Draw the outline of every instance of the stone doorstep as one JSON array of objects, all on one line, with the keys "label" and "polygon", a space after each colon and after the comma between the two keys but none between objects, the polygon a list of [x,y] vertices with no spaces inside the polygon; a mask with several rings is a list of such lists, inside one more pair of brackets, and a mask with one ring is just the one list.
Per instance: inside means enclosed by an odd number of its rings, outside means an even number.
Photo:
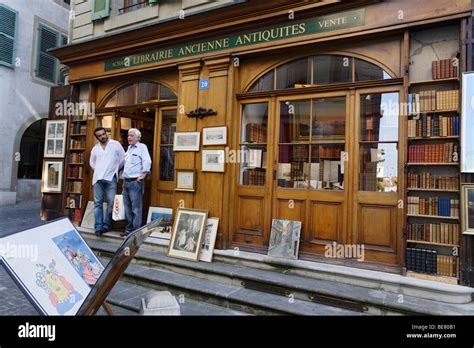
[{"label": "stone doorstep", "polygon": [[[269,270],[269,266],[288,269],[287,274],[291,274],[323,280],[333,281],[345,284],[358,286],[400,294],[452,304],[464,304],[471,303],[474,289],[466,286],[448,284],[415,278],[389,273],[331,264],[301,260],[290,260],[272,257],[265,255],[243,251],[239,251],[238,255],[235,255],[234,250],[214,250],[214,257],[220,261],[230,263],[240,263],[250,267]],[[109,232],[103,237],[97,238],[91,229],[77,228],[88,239],[119,244],[123,239],[118,232]],[[142,250],[151,251],[155,250],[166,251],[168,242],[157,238],[149,238],[144,242]]]},{"label": "stone doorstep", "polygon": [[[172,272],[174,278],[177,274],[187,277],[194,277],[221,284],[242,287],[241,281],[248,281],[275,286],[290,291],[300,300],[307,301],[311,294],[321,295],[326,297],[368,305],[370,314],[374,315],[405,313],[432,315],[471,315],[474,311],[474,303],[464,304],[452,304],[429,300],[403,294],[403,300],[400,304],[400,294],[378,289],[372,289],[355,285],[343,284],[328,280],[323,280],[248,267],[221,262],[209,263],[202,262],[198,263],[169,257],[160,252],[147,250],[142,248],[138,253],[136,258],[137,262],[133,264],[127,269],[126,276],[130,277],[132,282],[137,273],[135,266],[165,271],[164,276]],[[109,254],[116,250],[116,245],[99,241],[88,241],[94,249]]]}]

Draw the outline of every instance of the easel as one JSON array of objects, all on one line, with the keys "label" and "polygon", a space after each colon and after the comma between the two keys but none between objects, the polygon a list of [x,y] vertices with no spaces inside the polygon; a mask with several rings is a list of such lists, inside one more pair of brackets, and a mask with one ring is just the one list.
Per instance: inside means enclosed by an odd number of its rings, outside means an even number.
[{"label": "easel", "polygon": [[109,304],[105,301],[104,302],[102,305],[102,306],[104,310],[107,314],[109,316],[113,316],[113,313],[111,308]]}]

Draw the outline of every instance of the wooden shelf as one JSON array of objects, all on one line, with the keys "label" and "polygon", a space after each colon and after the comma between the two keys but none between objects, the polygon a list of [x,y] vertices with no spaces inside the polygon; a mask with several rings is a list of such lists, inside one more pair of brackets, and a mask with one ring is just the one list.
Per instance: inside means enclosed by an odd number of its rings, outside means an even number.
[{"label": "wooden shelf", "polygon": [[419,215],[407,214],[407,217],[427,218],[438,219],[458,220],[459,220],[459,217],[444,216],[440,216],[424,215]]},{"label": "wooden shelf", "polygon": [[71,120],[71,122],[79,123],[80,122],[86,122],[89,120],[85,119],[81,119],[83,120]]},{"label": "wooden shelf", "polygon": [[84,137],[88,135],[86,134],[70,134],[70,136],[83,136]]},{"label": "wooden shelf", "polygon": [[76,178],[68,177],[67,180],[78,181],[82,181],[85,179],[81,178]]},{"label": "wooden shelf", "polygon": [[452,82],[459,82],[459,77],[451,77],[453,78],[448,78],[432,80],[419,81],[409,82],[409,86],[427,85],[432,84],[440,84]]},{"label": "wooden shelf", "polygon": [[433,189],[415,188],[407,188],[407,191],[418,191],[435,192],[441,192],[454,193],[458,193],[461,191],[457,190],[449,190]]},{"label": "wooden shelf", "polygon": [[85,148],[71,148],[68,150],[73,151],[85,151]]},{"label": "wooden shelf", "polygon": [[461,247],[458,245],[451,244],[439,243],[425,241],[411,240],[410,240],[406,240],[407,243],[414,243],[430,245],[442,246],[449,247]]},{"label": "wooden shelf", "polygon": [[440,137],[442,136],[438,136],[434,137],[414,137],[408,138],[409,141],[432,140],[437,140],[454,139],[459,139],[459,136],[448,136]]},{"label": "wooden shelf", "polygon": [[81,163],[70,163],[67,165],[71,165],[82,166],[85,164]]},{"label": "wooden shelf", "polygon": [[458,278],[456,277],[452,277],[440,275],[428,274],[423,273],[419,273],[412,271],[407,271],[407,276],[419,279],[428,280],[456,285],[458,284]]},{"label": "wooden shelf", "polygon": [[408,166],[459,166],[459,162],[440,163],[429,163],[423,162],[421,163],[407,163]]},{"label": "wooden shelf", "polygon": [[442,113],[446,113],[455,112],[459,113],[459,109],[457,108],[455,109],[435,110],[423,111],[417,112],[419,113],[413,113],[415,112],[408,113],[408,116],[415,116],[423,114],[429,114]]},{"label": "wooden shelf", "polygon": [[67,194],[76,194],[81,195],[84,193],[80,192],[76,192],[68,191]]}]

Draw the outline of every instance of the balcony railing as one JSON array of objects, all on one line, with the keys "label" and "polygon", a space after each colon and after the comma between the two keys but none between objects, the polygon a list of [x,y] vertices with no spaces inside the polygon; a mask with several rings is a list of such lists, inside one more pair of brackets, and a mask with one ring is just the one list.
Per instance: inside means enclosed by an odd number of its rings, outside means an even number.
[{"label": "balcony railing", "polygon": [[148,0],[137,3],[119,9],[119,15],[134,11],[145,7],[149,4]]}]

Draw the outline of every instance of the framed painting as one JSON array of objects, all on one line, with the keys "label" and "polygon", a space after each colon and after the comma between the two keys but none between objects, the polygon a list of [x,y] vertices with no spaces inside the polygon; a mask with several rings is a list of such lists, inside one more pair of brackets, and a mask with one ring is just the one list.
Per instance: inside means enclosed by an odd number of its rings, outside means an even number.
[{"label": "framed painting", "polygon": [[200,145],[200,132],[175,132],[174,135],[173,151],[199,151]]},{"label": "framed painting", "polygon": [[64,158],[65,154],[66,128],[67,130],[67,120],[47,120],[46,123],[45,144],[44,149],[44,158]]},{"label": "framed painting", "polygon": [[42,183],[41,192],[46,193],[62,193],[63,169],[63,160],[52,160],[44,159],[43,164]]},{"label": "framed painting", "polygon": [[202,172],[225,172],[225,150],[202,150]]},{"label": "framed painting", "polygon": [[200,253],[199,257],[199,261],[212,262],[212,258],[216,239],[217,235],[219,220],[218,218],[208,218],[206,222],[205,231],[203,239]]},{"label": "framed painting", "polygon": [[299,246],[301,230],[301,221],[295,221],[273,219],[272,221],[271,234],[269,243],[268,254],[270,256],[289,259],[297,259],[298,257]]},{"label": "framed painting", "polygon": [[215,127],[203,128],[203,145],[227,145],[227,129],[226,125],[221,127]]},{"label": "framed painting", "polygon": [[198,261],[199,253],[201,249],[202,241],[205,230],[205,226],[208,215],[208,210],[186,209],[179,209],[176,214],[168,251],[168,256],[180,258],[194,261]]},{"label": "framed painting", "polygon": [[196,187],[196,170],[194,169],[176,169],[175,172],[175,190],[178,191],[185,191],[194,192]]},{"label": "framed painting", "polygon": [[463,234],[467,234],[474,235],[474,184],[463,184],[462,186],[461,199],[461,203],[462,209],[461,213]]},{"label": "framed painting", "polygon": [[158,224],[155,229],[155,231],[150,236],[155,237],[169,240],[170,239],[172,224],[172,217],[173,209],[165,207],[156,207],[150,206],[149,209],[147,219],[147,224],[153,221],[158,220]]}]

